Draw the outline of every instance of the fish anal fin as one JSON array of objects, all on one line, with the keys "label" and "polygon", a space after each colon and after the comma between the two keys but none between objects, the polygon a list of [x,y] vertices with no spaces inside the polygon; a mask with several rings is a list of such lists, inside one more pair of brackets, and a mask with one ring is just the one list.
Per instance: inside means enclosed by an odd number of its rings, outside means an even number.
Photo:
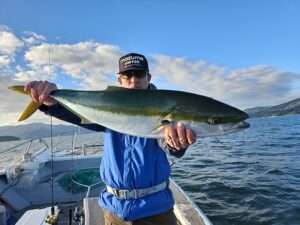
[{"label": "fish anal fin", "polygon": [[20,117],[18,121],[20,122],[21,121],[25,120],[31,116],[42,104],[43,103],[39,103],[32,101],[31,101],[26,108]]},{"label": "fish anal fin", "polygon": [[94,123],[85,118],[81,116],[80,115],[81,120],[81,124],[89,124]]},{"label": "fish anal fin", "polygon": [[76,110],[72,109],[72,107],[70,107],[66,104],[65,104],[62,102],[59,103],[61,104],[68,110],[77,116],[81,119],[81,124],[89,124],[94,123],[92,122],[77,112]]}]

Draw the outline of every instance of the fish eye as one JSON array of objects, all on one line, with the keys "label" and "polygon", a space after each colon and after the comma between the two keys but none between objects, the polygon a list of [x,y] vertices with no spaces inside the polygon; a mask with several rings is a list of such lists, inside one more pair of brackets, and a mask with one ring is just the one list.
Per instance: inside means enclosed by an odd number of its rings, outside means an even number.
[{"label": "fish eye", "polygon": [[208,121],[208,123],[213,125],[217,125],[221,123],[221,120],[218,118],[210,118]]},{"label": "fish eye", "polygon": [[161,125],[165,125],[170,124],[170,121],[168,120],[162,120],[161,123]]}]

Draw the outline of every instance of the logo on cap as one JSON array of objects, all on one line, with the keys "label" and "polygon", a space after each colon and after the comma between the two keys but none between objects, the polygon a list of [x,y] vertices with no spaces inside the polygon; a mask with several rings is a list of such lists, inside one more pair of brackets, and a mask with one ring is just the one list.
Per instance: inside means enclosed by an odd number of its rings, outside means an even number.
[{"label": "logo on cap", "polygon": [[119,73],[122,73],[126,71],[133,70],[140,70],[149,71],[148,64],[147,60],[143,55],[135,53],[130,53],[126,55],[121,57],[119,61]]}]

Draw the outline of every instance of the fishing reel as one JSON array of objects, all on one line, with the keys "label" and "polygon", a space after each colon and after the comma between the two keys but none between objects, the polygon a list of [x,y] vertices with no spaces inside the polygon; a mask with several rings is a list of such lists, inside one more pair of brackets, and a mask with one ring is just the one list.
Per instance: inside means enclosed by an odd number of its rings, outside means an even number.
[{"label": "fishing reel", "polygon": [[48,215],[45,220],[46,223],[49,224],[56,224],[56,223],[58,220],[58,214],[53,214],[55,215]]},{"label": "fishing reel", "polygon": [[57,209],[59,208],[52,206],[51,209],[51,214],[46,216],[45,222],[48,224],[57,224],[58,220],[58,216],[61,211]]},{"label": "fishing reel", "polygon": [[77,222],[79,222],[79,224],[83,224],[84,222],[84,212],[82,208],[78,206],[76,206],[73,214],[73,220]]}]

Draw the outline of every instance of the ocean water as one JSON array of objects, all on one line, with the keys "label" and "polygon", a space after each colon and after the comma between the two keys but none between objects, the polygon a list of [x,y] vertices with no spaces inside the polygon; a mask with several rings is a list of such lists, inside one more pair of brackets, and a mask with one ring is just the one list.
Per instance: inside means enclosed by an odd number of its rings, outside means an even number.
[{"label": "ocean water", "polygon": [[173,179],[189,194],[215,225],[239,225],[243,224],[256,225],[300,225],[300,115],[278,117],[249,119],[251,126],[248,130],[230,135],[199,140],[196,144],[187,151],[186,155],[173,166]]},{"label": "ocean water", "polygon": [[[208,217],[214,225],[239,225],[243,224],[256,225],[300,225],[300,115],[287,116],[267,118],[249,119],[251,126],[248,130],[241,132],[224,136],[200,139],[188,149],[184,157],[175,160],[172,170],[172,177],[195,202]],[[0,169],[9,162],[18,160],[17,154],[26,151],[28,143],[13,150],[1,153],[15,145],[25,141],[0,143]],[[76,143],[79,146],[83,144],[101,143],[103,136],[99,133],[87,135],[80,135]],[[57,150],[70,147],[72,143],[72,135],[60,138],[60,144]],[[34,141],[31,146],[31,151],[40,149],[44,144]],[[50,137],[45,141],[50,145]],[[54,146],[57,140],[53,138]]]}]

